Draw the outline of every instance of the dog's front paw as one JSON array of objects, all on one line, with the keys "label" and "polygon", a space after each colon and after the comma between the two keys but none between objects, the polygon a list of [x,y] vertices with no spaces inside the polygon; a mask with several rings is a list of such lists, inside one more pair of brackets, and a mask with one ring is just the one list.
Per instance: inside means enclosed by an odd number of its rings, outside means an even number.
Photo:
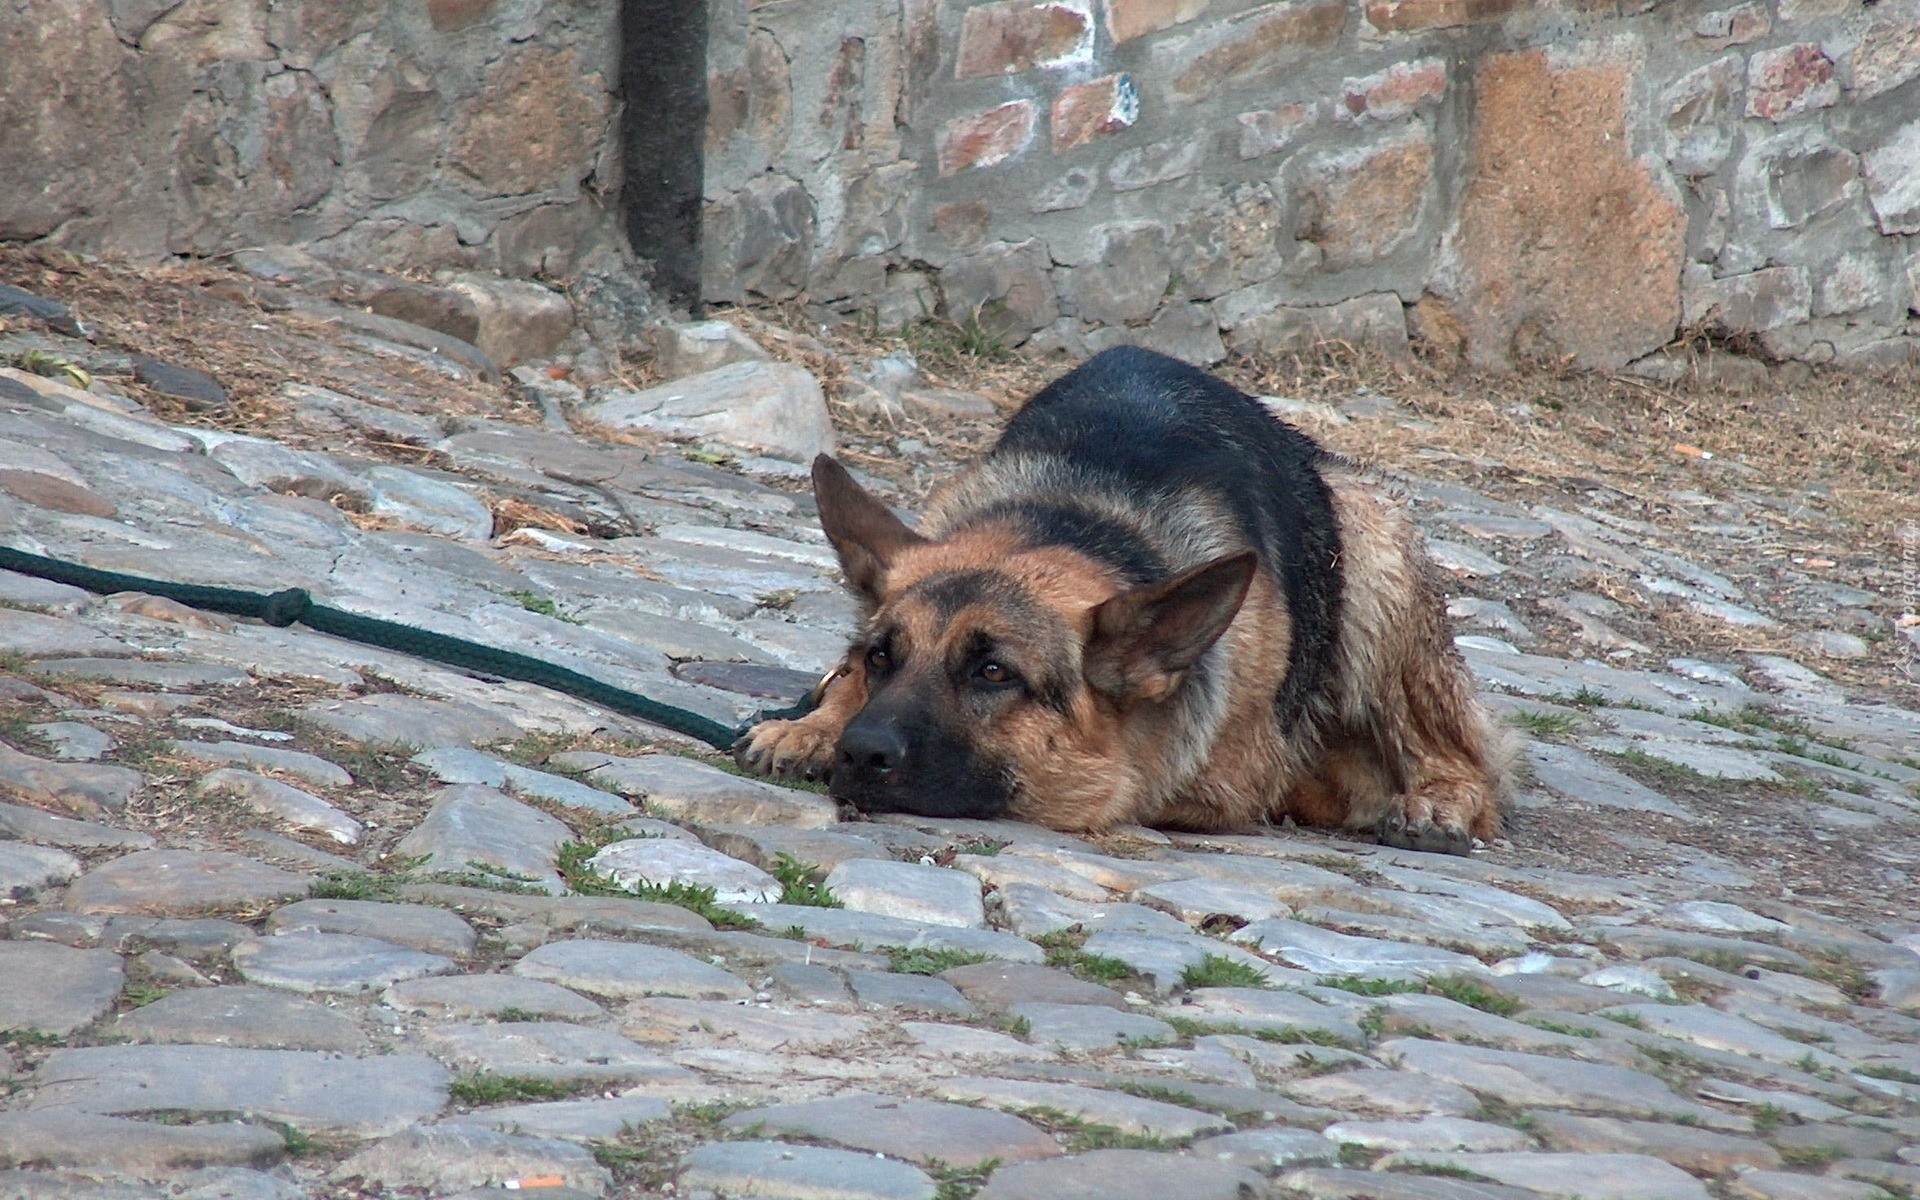
[{"label": "dog's front paw", "polygon": [[810,780],[825,780],[830,773],[838,739],[838,729],[823,730],[803,720],[768,720],[748,731],[734,746],[734,758],[742,768],[777,777]]},{"label": "dog's front paw", "polygon": [[1394,848],[1434,853],[1444,853],[1464,856],[1471,853],[1475,840],[1469,830],[1436,823],[1427,817],[1411,821],[1405,813],[1396,813],[1380,823],[1376,830],[1380,843]]}]

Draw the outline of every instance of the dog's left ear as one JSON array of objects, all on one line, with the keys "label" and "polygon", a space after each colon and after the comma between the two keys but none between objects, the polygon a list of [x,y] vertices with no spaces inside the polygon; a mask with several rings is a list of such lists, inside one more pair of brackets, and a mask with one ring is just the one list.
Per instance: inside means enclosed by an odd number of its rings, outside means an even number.
[{"label": "dog's left ear", "polygon": [[1218,559],[1167,582],[1120,593],[1095,608],[1083,658],[1085,674],[1091,686],[1120,701],[1163,700],[1175,690],[1183,672],[1194,664],[1225,632],[1243,604],[1257,565],[1257,556],[1250,551]]},{"label": "dog's left ear", "polygon": [[859,485],[836,459],[823,453],[813,461],[812,472],[816,500],[824,532],[836,550],[849,585],[869,602],[877,604],[881,597],[887,565],[899,551],[927,541],[904,524],[881,501]]}]

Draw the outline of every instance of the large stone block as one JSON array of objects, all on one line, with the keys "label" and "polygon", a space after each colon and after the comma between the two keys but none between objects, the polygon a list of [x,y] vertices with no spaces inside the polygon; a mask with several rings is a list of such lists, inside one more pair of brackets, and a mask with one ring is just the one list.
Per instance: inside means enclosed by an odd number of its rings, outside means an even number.
[{"label": "large stone block", "polygon": [[1902,127],[1879,147],[1866,154],[1864,161],[1868,195],[1880,232],[1887,234],[1906,234],[1920,232],[1920,120]]},{"label": "large stone block", "polygon": [[1189,296],[1207,300],[1240,286],[1259,283],[1279,274],[1284,264],[1287,235],[1281,204],[1267,184],[1248,183],[1228,189],[1218,202],[1201,207],[1179,225],[1169,247],[1169,262],[1179,290]]},{"label": "large stone block", "polygon": [[1165,293],[1169,279],[1166,230],[1152,222],[1128,222],[1107,226],[1095,232],[1097,259],[1068,273],[1064,289],[1076,312],[1085,320],[1106,324],[1118,324],[1152,315]]},{"label": "large stone block", "polygon": [[1759,333],[1806,321],[1811,313],[1811,286],[1807,270],[1797,267],[1771,267],[1718,279],[1705,267],[1695,263],[1688,268],[1685,292],[1685,319],[1688,325],[1706,324],[1730,333]]},{"label": "large stone block", "polygon": [[786,300],[798,295],[805,285],[815,230],[815,203],[802,184],[784,175],[769,173],[755,177],[744,187],[708,203],[704,212],[702,285],[705,298],[711,301],[738,302],[750,299]]},{"label": "large stone block", "polygon": [[1108,0],[1106,7],[1106,21],[1109,34],[1114,43],[1118,44],[1190,21],[1203,14],[1209,6],[1210,0]]},{"label": "large stone block", "polygon": [[1570,355],[1582,366],[1612,370],[1667,343],[1678,321],[1686,215],[1664,181],[1629,151],[1625,115],[1633,66],[1622,59],[1558,66],[1541,49],[1486,58],[1477,75],[1477,114],[1470,171],[1455,227],[1445,243],[1438,290],[1457,308],[1469,358],[1483,366],[1507,366],[1521,343]]},{"label": "large stone block", "polygon": [[802,462],[834,448],[833,431],[821,389],[813,376],[800,367],[778,362],[740,362],[638,392],[615,393],[584,411],[584,417],[618,427],[643,428],[680,437],[709,438],[754,451]]},{"label": "large stone block", "polygon": [[572,332],[575,325],[574,310],[566,297],[540,284],[477,274],[459,278],[448,284],[449,290],[469,301],[476,315],[475,345],[502,367],[553,354]]},{"label": "large stone block", "polygon": [[1200,31],[1178,45],[1155,49],[1155,71],[1167,77],[1172,95],[1190,101],[1212,94],[1218,87],[1271,77],[1275,70],[1335,41],[1346,28],[1346,4],[1325,0],[1303,0],[1299,2],[1262,5]]},{"label": "large stone block", "polygon": [[1749,150],[1736,173],[1736,191],[1745,217],[1761,220],[1772,229],[1796,228],[1842,205],[1858,194],[1859,159],[1815,129],[1798,129],[1760,142]]},{"label": "large stone block", "polygon": [[1035,238],[1018,244],[992,243],[977,253],[953,261],[940,273],[939,286],[949,320],[964,324],[976,320],[984,330],[1018,345],[1060,315],[1057,299],[1049,274],[1050,260],[1045,247]]},{"label": "large stone block", "polygon": [[1227,336],[1228,345],[1237,352],[1276,354],[1309,352],[1328,344],[1372,347],[1397,357],[1407,352],[1408,342],[1404,308],[1398,297],[1388,292],[1363,296],[1329,306],[1276,308],[1237,323]]},{"label": "large stone block", "polygon": [[1139,98],[1137,90],[1128,74],[1120,73],[1065,88],[1053,102],[1051,118],[1052,151],[1058,154],[1133,126],[1139,117]]},{"label": "large stone block", "polygon": [[955,65],[955,79],[1019,73],[1039,66],[1053,66],[1092,59],[1093,21],[1089,0],[1002,0],[969,8],[963,16]]},{"label": "large stone block", "polygon": [[1037,112],[1032,101],[1022,99],[998,106],[976,116],[957,118],[948,122],[939,133],[937,149],[938,172],[942,177],[964,170],[994,166],[1021,152],[1033,139]]},{"label": "large stone block", "polygon": [[1920,76],[1920,23],[1910,17],[1890,16],[1875,20],[1862,34],[1854,49],[1842,62],[1845,81],[1855,100],[1871,99]]},{"label": "large stone block", "polygon": [[453,150],[452,164],[484,192],[501,196],[523,195],[575,184],[591,171],[605,135],[609,108],[608,83],[598,74],[584,69],[574,51],[532,46],[510,51],[494,69],[477,102],[467,112]]},{"label": "large stone block", "polygon": [[1433,174],[1434,150],[1424,127],[1415,126],[1415,132],[1372,147],[1322,156],[1309,163],[1301,187],[1296,191],[1297,237],[1320,247],[1326,270],[1343,270],[1376,262],[1406,245],[1416,234]]},{"label": "large stone block", "polygon": [[1728,55],[1686,73],[1667,87],[1662,100],[1666,112],[1667,156],[1674,170],[1686,176],[1705,176],[1719,169],[1732,148],[1731,118],[1735,110],[1734,98],[1741,85],[1741,59],[1736,55]]}]

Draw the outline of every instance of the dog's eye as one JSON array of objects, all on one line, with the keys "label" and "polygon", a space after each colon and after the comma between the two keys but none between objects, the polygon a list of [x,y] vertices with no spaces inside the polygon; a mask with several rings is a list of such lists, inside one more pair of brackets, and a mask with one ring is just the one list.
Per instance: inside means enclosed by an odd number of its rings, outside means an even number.
[{"label": "dog's eye", "polygon": [[876,671],[885,671],[891,666],[891,656],[885,648],[876,647],[869,650],[866,655],[866,663],[869,668]]},{"label": "dog's eye", "polygon": [[983,681],[992,684],[1001,684],[1013,680],[1013,673],[998,662],[989,661],[981,665],[976,672],[976,676]]}]

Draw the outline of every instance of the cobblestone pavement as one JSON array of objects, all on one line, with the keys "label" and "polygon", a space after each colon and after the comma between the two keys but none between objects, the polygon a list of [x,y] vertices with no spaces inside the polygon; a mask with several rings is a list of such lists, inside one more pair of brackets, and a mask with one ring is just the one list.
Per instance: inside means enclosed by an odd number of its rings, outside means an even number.
[{"label": "cobblestone pavement", "polygon": [[[823,795],[742,778],[686,742],[535,687],[475,677],[333,639],[0,573],[0,1029],[0,1196],[50,1200],[289,1200],[384,1196],[703,1196],[854,1200],[1286,1197],[1862,1200],[1920,1194],[1920,908],[1913,902],[1920,715],[1847,677],[1845,663],[1908,652],[1894,584],[1757,588],[1743,565],[1795,501],[1752,482],[1744,498],[1672,491],[1651,511],[1595,487],[1569,506],[1521,505],[1431,477],[1401,476],[1453,587],[1463,647],[1494,703],[1525,735],[1531,771],[1507,838],[1466,858],[1413,854],[1290,828],[1199,838],[1131,828],[1090,840],[1005,822],[843,818]],[[586,397],[544,372],[520,372],[529,400],[497,400],[457,361],[359,333],[329,342],[333,375],[283,385],[272,438],[255,438],[117,385],[112,353],[39,328],[0,335],[5,351],[62,353],[110,382],[0,370],[0,542],[127,572],[264,590],[305,585],[326,603],[534,654],[732,723],[792,697],[834,658],[853,624],[794,462],[711,446],[606,440],[567,427]],[[1793,630],[1805,654],[1678,653],[1690,621]],[[1330,423],[1402,420],[1364,392],[1341,411],[1294,415]]]}]

